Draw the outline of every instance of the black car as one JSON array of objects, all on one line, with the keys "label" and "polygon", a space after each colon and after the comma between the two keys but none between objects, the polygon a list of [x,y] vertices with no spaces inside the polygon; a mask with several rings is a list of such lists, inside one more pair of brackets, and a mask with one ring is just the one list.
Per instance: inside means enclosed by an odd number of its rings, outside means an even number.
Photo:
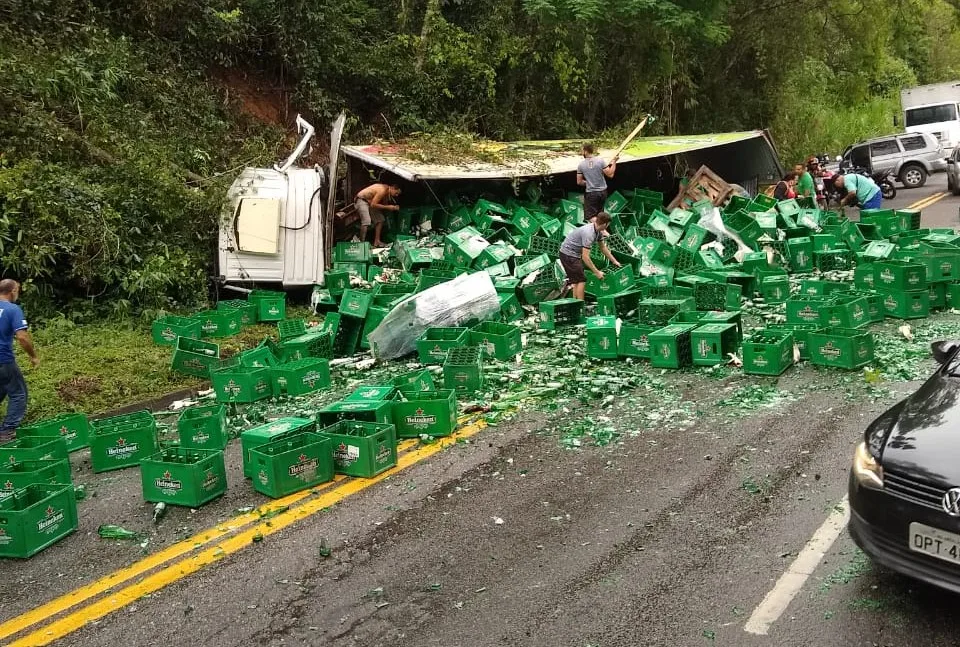
[{"label": "black car", "polygon": [[857,447],[849,482],[850,521],[849,532],[858,546],[879,564],[914,578],[960,593],[960,401],[960,341],[934,343],[933,354],[941,366],[916,392],[881,415],[866,429],[864,442]]}]

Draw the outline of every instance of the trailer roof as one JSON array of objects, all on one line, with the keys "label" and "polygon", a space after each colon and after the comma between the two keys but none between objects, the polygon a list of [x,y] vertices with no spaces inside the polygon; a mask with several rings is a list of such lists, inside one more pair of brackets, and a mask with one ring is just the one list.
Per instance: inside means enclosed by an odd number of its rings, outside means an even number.
[{"label": "trailer roof", "polygon": [[[433,164],[426,160],[414,159],[399,144],[381,143],[364,146],[343,146],[344,154],[395,174],[409,181],[469,179],[504,179],[558,174],[574,172],[581,158],[580,149],[583,140],[558,140],[503,143],[493,141],[483,145],[503,162],[472,161],[461,164]],[[764,130],[742,132],[639,138],[634,140],[620,156],[620,164],[715,147],[758,138],[775,160],[776,154],[772,143]],[[600,156],[609,158],[616,149],[599,150]]]}]

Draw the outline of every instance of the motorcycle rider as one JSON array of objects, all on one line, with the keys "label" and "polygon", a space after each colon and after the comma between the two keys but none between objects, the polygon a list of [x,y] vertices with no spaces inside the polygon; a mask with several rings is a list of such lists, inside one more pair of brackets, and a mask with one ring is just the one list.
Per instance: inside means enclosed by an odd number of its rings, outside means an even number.
[{"label": "motorcycle rider", "polygon": [[819,208],[823,209],[827,209],[826,198],[826,188],[825,177],[830,175],[821,169],[819,159],[815,156],[811,156],[806,162],[807,171],[813,179],[815,186],[815,197]]},{"label": "motorcycle rider", "polygon": [[839,203],[841,207],[850,204],[859,204],[859,209],[880,209],[882,202],[882,193],[880,187],[869,177],[850,172],[837,175],[834,179],[834,185],[845,194]]}]

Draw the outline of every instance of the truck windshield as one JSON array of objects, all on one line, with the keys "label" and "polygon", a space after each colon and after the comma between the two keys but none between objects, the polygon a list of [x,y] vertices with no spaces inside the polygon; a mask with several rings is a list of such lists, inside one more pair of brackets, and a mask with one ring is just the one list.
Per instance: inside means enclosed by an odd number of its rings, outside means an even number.
[{"label": "truck windshield", "polygon": [[905,123],[907,127],[918,126],[934,123],[953,121],[957,120],[957,109],[956,104],[944,104],[940,105],[923,107],[910,109],[905,110]]}]

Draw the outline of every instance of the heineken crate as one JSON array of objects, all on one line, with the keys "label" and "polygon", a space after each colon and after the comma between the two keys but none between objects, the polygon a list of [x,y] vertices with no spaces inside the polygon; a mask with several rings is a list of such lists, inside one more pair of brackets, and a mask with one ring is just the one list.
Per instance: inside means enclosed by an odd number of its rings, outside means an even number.
[{"label": "heineken crate", "polygon": [[712,366],[726,363],[728,354],[736,353],[739,347],[740,339],[738,329],[735,324],[705,324],[697,327],[690,334],[690,342],[692,350],[692,361],[694,365]]},{"label": "heineken crate", "polygon": [[184,410],[177,422],[177,429],[181,447],[189,449],[222,450],[226,447],[229,439],[226,421],[226,407],[221,404],[195,406]]},{"label": "heineken crate", "polygon": [[858,329],[842,328],[828,328],[808,334],[808,341],[811,362],[816,365],[849,369],[855,369],[871,363],[874,359],[874,338],[872,333]]},{"label": "heineken crate", "polygon": [[446,360],[448,351],[452,348],[466,346],[469,342],[469,328],[428,328],[419,337],[416,344],[421,364],[433,364],[442,363]]},{"label": "heineken crate", "polygon": [[784,303],[790,296],[790,283],[788,277],[770,277],[760,282],[759,286],[761,295],[766,303]]},{"label": "heineken crate", "polygon": [[473,266],[478,269],[483,269],[495,266],[508,260],[514,256],[514,252],[509,245],[502,243],[494,243],[484,248],[474,261]]},{"label": "heineken crate", "polygon": [[932,283],[928,285],[929,299],[929,306],[931,311],[936,310],[942,310],[947,308],[947,283]]},{"label": "heineken crate", "polygon": [[646,257],[649,263],[664,268],[672,267],[679,253],[679,248],[663,240],[647,239],[643,245],[641,250],[642,254]]},{"label": "heineken crate", "polygon": [[819,323],[812,324],[780,323],[768,325],[766,329],[772,331],[781,331],[792,332],[794,337],[794,343],[799,353],[800,360],[810,360],[810,349],[808,343],[809,334],[822,329]]},{"label": "heineken crate", "polygon": [[409,372],[392,379],[390,383],[400,394],[408,397],[412,394],[418,394],[424,392],[431,392],[437,390],[431,372],[428,370],[422,369]]},{"label": "heineken crate", "polygon": [[457,231],[468,226],[472,223],[472,217],[469,210],[465,207],[460,207],[451,214],[446,226],[446,229],[453,231]]},{"label": "heineken crate", "polygon": [[336,244],[334,251],[334,260],[338,262],[370,263],[372,259],[372,251],[370,242],[340,242]]},{"label": "heineken crate", "polygon": [[947,304],[950,309],[960,310],[960,283],[951,283],[947,285]]},{"label": "heineken crate", "polygon": [[474,346],[460,346],[449,349],[443,366],[444,388],[455,390],[459,393],[472,393],[483,388],[483,379],[480,348]]},{"label": "heineken crate", "polygon": [[363,319],[359,319],[351,316],[343,316],[340,320],[338,329],[333,341],[333,354],[338,357],[350,356],[355,353],[359,343],[363,328]]},{"label": "heineken crate", "polygon": [[897,260],[883,260],[874,263],[874,288],[885,291],[909,291],[925,289],[927,284],[926,268],[921,264]]},{"label": "heineken crate", "polygon": [[488,266],[483,268],[482,269],[493,278],[500,276],[512,277],[509,263],[505,262],[502,262],[495,265]]},{"label": "heineken crate", "polygon": [[662,326],[666,325],[672,317],[681,311],[694,310],[697,305],[693,297],[686,298],[664,299],[648,298],[641,301],[637,307],[637,322],[644,324],[656,324]]},{"label": "heineken crate", "polygon": [[[241,326],[248,326],[257,323],[257,311],[256,304],[245,300],[236,299],[232,300],[219,301],[216,306],[216,309],[233,309],[241,311]],[[190,337],[195,335],[184,335]]]},{"label": "heineken crate", "polygon": [[393,408],[393,420],[398,438],[416,438],[423,434],[433,437],[441,437],[450,435],[455,431],[457,420],[457,409],[456,394],[454,390],[445,389],[441,390],[406,394],[406,398],[395,402]]},{"label": "heineken crate", "polygon": [[872,322],[869,312],[869,307],[866,299],[861,297],[849,295],[837,295],[833,302],[820,310],[821,314],[820,324],[833,328],[859,328],[867,325]]},{"label": "heineken crate", "polygon": [[145,501],[153,503],[159,502],[192,508],[197,508],[224,494],[227,486],[223,452],[219,450],[212,450],[176,447],[163,449],[142,461],[140,465],[142,492]]},{"label": "heineken crate", "polygon": [[735,310],[740,308],[742,296],[742,285],[712,281],[708,283],[698,283],[693,286],[695,305],[696,310]]},{"label": "heineken crate", "polygon": [[541,273],[535,280],[527,284],[522,283],[519,285],[520,295],[524,303],[533,306],[538,304],[542,301],[547,300],[560,289],[560,284],[553,272],[549,269],[545,269]]},{"label": "heineken crate", "polygon": [[769,267],[767,254],[763,251],[756,252],[749,252],[745,254],[741,263],[742,270],[745,272],[754,273],[759,269],[768,269]]},{"label": "heineken crate", "polygon": [[281,321],[286,318],[286,294],[282,292],[263,290],[252,290],[248,296],[248,301],[255,303],[257,307],[257,321],[266,322]]},{"label": "heineken crate", "polygon": [[923,264],[926,268],[928,282],[946,282],[960,280],[960,248],[943,244],[922,242],[920,246],[921,254],[913,261]]},{"label": "heineken crate", "polygon": [[346,271],[327,270],[324,274],[324,286],[329,290],[331,295],[336,296],[340,294],[344,291],[350,288],[350,273]]},{"label": "heineken crate", "polygon": [[344,400],[352,402],[381,402],[394,400],[397,396],[397,387],[392,384],[387,385],[362,385],[349,394]]},{"label": "heineken crate", "polygon": [[651,366],[663,368],[679,368],[690,366],[693,360],[691,341],[692,332],[699,326],[695,323],[690,324],[671,324],[649,333]]},{"label": "heineken crate", "polygon": [[741,211],[723,216],[723,222],[726,229],[735,234],[747,245],[755,246],[759,237],[762,235],[762,229],[757,221],[752,217],[746,213]]},{"label": "heineken crate", "polygon": [[0,445],[0,464],[13,464],[25,462],[44,460],[69,460],[69,454],[66,443],[61,437],[35,436],[21,436],[16,439]]},{"label": "heineken crate", "polygon": [[644,297],[644,292],[640,289],[631,289],[615,294],[598,297],[596,309],[596,314],[601,315],[625,317],[630,313],[636,310],[639,303]]},{"label": "heineken crate", "polygon": [[444,283],[457,277],[458,273],[454,270],[440,270],[428,268],[420,271],[415,292],[421,292],[434,286]]},{"label": "heineken crate", "polygon": [[338,312],[341,314],[362,319],[366,317],[367,311],[372,304],[375,294],[370,292],[353,289],[349,289],[344,292],[341,300]]},{"label": "heineken crate", "polygon": [[687,228],[683,239],[678,243],[678,247],[692,253],[698,252],[703,245],[715,239],[714,235],[706,229],[696,224],[690,224]]},{"label": "heineken crate", "polygon": [[141,411],[135,413],[94,421],[92,425],[90,440],[90,458],[93,471],[97,473],[135,466],[143,459],[156,453],[158,449],[156,421],[150,411]]},{"label": "heineken crate", "polygon": [[915,319],[928,317],[930,309],[928,289],[913,291],[881,291],[885,313],[887,317],[902,319]]},{"label": "heineken crate", "polygon": [[738,309],[737,311],[683,311],[679,312],[669,320],[669,324],[689,323],[693,323],[699,326],[710,324],[729,324],[735,326],[738,342],[743,339],[742,314]]},{"label": "heineken crate", "polygon": [[755,332],[743,342],[743,368],[745,373],[758,375],[779,376],[794,363],[794,337],[793,332],[784,330],[763,329]]},{"label": "heineken crate", "polygon": [[359,348],[367,350],[371,348],[368,338],[371,333],[375,331],[390,312],[390,308],[376,306],[372,306],[367,310],[367,315],[364,321],[359,343]]},{"label": "heineken crate", "polygon": [[606,200],[604,204],[604,211],[611,215],[617,215],[627,206],[628,202],[624,196],[615,190]]},{"label": "heineken crate", "polygon": [[578,325],[584,323],[584,302],[578,299],[568,298],[551,301],[544,301],[539,304],[539,317],[540,321],[539,328],[547,330],[555,330],[562,327]]},{"label": "heineken crate", "polygon": [[470,329],[470,345],[478,346],[485,357],[494,357],[500,360],[509,360],[518,354],[522,349],[521,331],[517,326],[487,321]]},{"label": "heineken crate", "polygon": [[331,441],[335,473],[358,477],[371,478],[397,465],[397,438],[395,425],[389,423],[381,424],[353,421],[341,421],[322,429],[319,433]]},{"label": "heineken crate", "polygon": [[281,342],[285,340],[305,334],[307,332],[306,321],[303,319],[288,319],[277,323],[279,337]]},{"label": "heineken crate", "polygon": [[873,263],[861,263],[854,269],[854,284],[857,289],[862,290],[873,290],[875,286],[875,272]]},{"label": "heineken crate", "polygon": [[498,298],[500,305],[500,317],[501,321],[509,323],[521,320],[525,318],[525,313],[515,294],[511,293],[499,293]]},{"label": "heineken crate", "polygon": [[201,311],[194,315],[194,319],[199,322],[202,337],[220,338],[230,336],[240,332],[242,325],[242,312],[237,309],[226,309]]},{"label": "heineken crate", "polygon": [[814,266],[822,272],[838,270],[848,270],[854,268],[856,261],[856,257],[854,253],[845,249],[835,249],[826,251],[814,251]]},{"label": "heineken crate", "polygon": [[12,463],[0,463],[0,501],[13,495],[15,491],[34,484],[68,484],[72,482],[70,463],[68,459],[57,459],[53,460],[43,460]]},{"label": "heineken crate", "polygon": [[[514,271],[515,278],[522,279],[535,271],[548,267],[552,264],[551,256],[546,253],[541,253],[537,255],[529,257],[524,256],[517,259]],[[559,254],[552,255],[555,259]]]},{"label": "heineken crate", "polygon": [[272,498],[279,498],[333,480],[334,476],[333,448],[331,439],[316,433],[306,432],[283,437],[250,449],[250,467],[252,474],[252,485],[255,490]]},{"label": "heineken crate", "polygon": [[341,420],[352,420],[375,423],[392,423],[392,412],[393,400],[376,400],[370,401],[345,399],[327,406],[320,410],[317,415],[318,424],[322,427],[333,424]]},{"label": "heineken crate", "polygon": [[444,259],[460,268],[470,268],[485,248],[489,247],[489,243],[478,230],[471,227],[466,227],[445,237],[444,254]]},{"label": "heineken crate", "polygon": [[812,271],[814,267],[813,262],[813,239],[806,237],[789,238],[786,242],[786,254],[790,264],[791,269],[795,272],[803,272]]},{"label": "heineken crate", "polygon": [[282,361],[287,362],[300,360],[308,358],[319,358],[330,359],[333,355],[335,333],[320,329],[313,329],[313,331],[299,336],[288,339],[282,342],[279,347]]},{"label": "heineken crate", "polygon": [[67,413],[20,427],[17,431],[18,436],[25,437],[63,438],[70,453],[89,446],[89,421],[83,413]]},{"label": "heineken crate", "polygon": [[646,325],[630,322],[623,322],[621,326],[618,342],[618,356],[625,357],[650,358],[650,348],[649,335],[661,327]]},{"label": "heineken crate", "polygon": [[591,273],[587,273],[586,278],[586,293],[596,296],[619,293],[634,286],[635,280],[633,269],[630,265],[625,265],[617,269],[611,268],[604,271],[604,278],[600,279]]},{"label": "heineken crate", "polygon": [[255,474],[251,453],[253,449],[278,439],[305,433],[316,431],[316,421],[311,419],[295,417],[289,417],[280,419],[243,431],[240,435],[241,449],[244,477],[249,478],[254,478]]},{"label": "heineken crate", "polygon": [[898,220],[898,226],[901,232],[911,231],[920,229],[922,210],[912,209],[901,209],[893,211]]},{"label": "heineken crate", "polygon": [[833,297],[817,296],[796,296],[790,298],[786,303],[786,323],[795,323],[820,324],[822,320],[822,313],[833,301]]},{"label": "heineken crate", "polygon": [[201,325],[199,321],[192,317],[182,317],[169,315],[154,320],[151,326],[153,342],[159,345],[174,345],[178,337],[198,338],[201,334]]},{"label": "heineken crate", "polygon": [[883,304],[883,298],[880,293],[872,291],[863,291],[860,290],[848,293],[848,296],[862,299],[865,301],[868,321],[872,323],[885,321],[885,310]]},{"label": "heineken crate", "polygon": [[259,346],[255,348],[243,351],[236,356],[240,366],[251,368],[268,368],[277,364],[279,362],[271,349],[265,346]]},{"label": "heineken crate", "polygon": [[211,375],[212,386],[215,391],[217,402],[249,403],[268,398],[273,395],[269,368],[250,368],[241,366],[214,370]]},{"label": "heineken crate", "polygon": [[863,248],[862,253],[865,258],[874,261],[882,260],[890,258],[896,248],[894,244],[884,240],[875,240],[870,242]]},{"label": "heineken crate", "polygon": [[605,359],[618,357],[617,323],[615,317],[607,316],[593,316],[586,320],[586,342],[587,355],[592,358]]},{"label": "heineken crate", "polygon": [[853,287],[848,283],[835,281],[816,279],[804,279],[801,281],[800,292],[800,296],[813,296],[832,297],[850,291]]},{"label": "heineken crate", "polygon": [[286,395],[297,396],[328,388],[331,383],[329,363],[328,359],[309,357],[273,367],[270,372],[274,395]]},{"label": "heineken crate", "polygon": [[29,558],[75,531],[78,526],[76,499],[73,484],[31,484],[0,501],[0,558]]}]

